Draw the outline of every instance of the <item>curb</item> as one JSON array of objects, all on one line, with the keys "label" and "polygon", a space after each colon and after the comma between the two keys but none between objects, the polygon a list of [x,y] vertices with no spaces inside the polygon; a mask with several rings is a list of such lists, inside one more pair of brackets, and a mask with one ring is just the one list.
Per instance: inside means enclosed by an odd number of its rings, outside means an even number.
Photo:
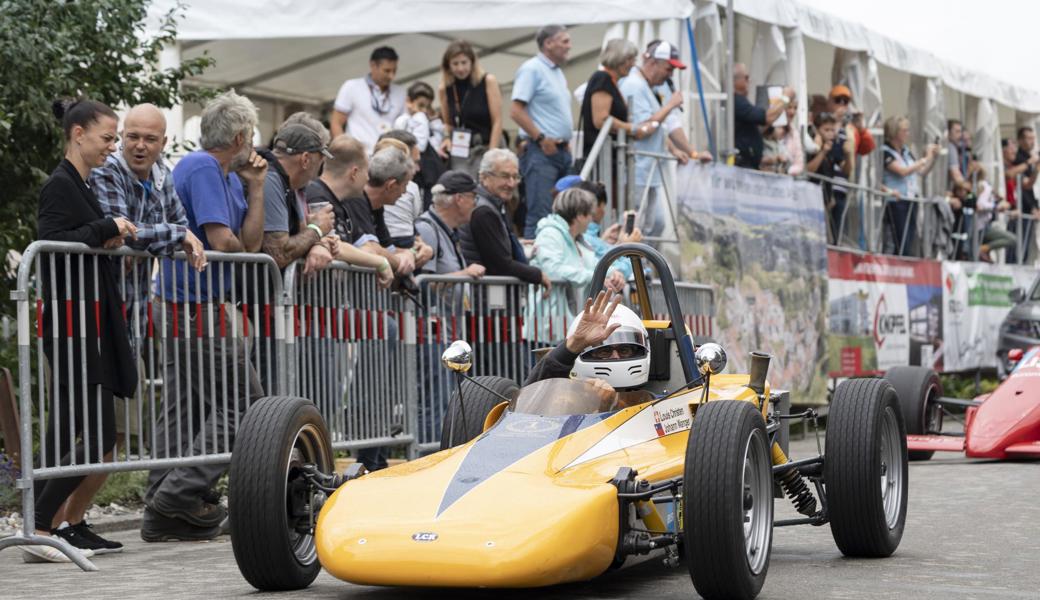
[{"label": "curb", "polygon": [[[140,529],[143,515],[140,511],[134,513],[109,517],[94,521],[90,523],[93,530],[99,534],[126,531]],[[12,532],[0,533],[0,540],[15,534]]]}]

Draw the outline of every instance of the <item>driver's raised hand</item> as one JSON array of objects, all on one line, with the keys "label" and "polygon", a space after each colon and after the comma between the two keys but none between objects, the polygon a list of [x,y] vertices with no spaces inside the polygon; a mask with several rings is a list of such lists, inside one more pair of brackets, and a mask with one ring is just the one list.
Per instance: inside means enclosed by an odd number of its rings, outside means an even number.
[{"label": "driver's raised hand", "polygon": [[578,324],[572,334],[567,337],[565,345],[570,352],[577,354],[583,351],[587,347],[599,345],[605,340],[619,327],[620,323],[609,324],[609,320],[615,309],[621,301],[621,295],[615,295],[612,299],[607,291],[601,291],[595,299],[587,299],[584,310],[580,315]]}]

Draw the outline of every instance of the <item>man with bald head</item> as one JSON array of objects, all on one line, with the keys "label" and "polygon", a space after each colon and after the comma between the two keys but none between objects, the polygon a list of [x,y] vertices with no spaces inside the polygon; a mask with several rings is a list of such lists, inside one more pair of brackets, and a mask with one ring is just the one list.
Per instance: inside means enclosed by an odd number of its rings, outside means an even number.
[{"label": "man with bald head", "polygon": [[779,100],[772,103],[767,109],[754,105],[748,98],[750,87],[750,77],[746,65],[737,62],[733,67],[734,87],[734,147],[738,152],[735,165],[758,170],[762,158],[764,143],[761,127],[772,124],[785,110],[791,100],[788,95],[782,95]]}]

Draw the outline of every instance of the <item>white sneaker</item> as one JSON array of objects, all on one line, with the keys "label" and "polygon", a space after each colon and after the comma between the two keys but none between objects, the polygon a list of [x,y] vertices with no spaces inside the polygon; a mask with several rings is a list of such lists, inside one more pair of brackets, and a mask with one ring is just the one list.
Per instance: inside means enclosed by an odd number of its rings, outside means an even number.
[{"label": "white sneaker", "polygon": [[[44,545],[21,546],[24,563],[67,563],[72,562],[70,558],[56,548]],[[94,555],[93,551],[88,549],[83,550],[72,548],[86,558],[90,558]]]}]

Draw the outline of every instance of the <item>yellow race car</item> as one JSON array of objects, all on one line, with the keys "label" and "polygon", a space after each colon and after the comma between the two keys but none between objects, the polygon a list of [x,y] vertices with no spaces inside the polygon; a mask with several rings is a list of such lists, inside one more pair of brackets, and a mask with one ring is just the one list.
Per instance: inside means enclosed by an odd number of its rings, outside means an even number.
[{"label": "yellow race car", "polygon": [[[630,244],[614,248],[603,257],[594,275],[593,297],[601,290],[608,266],[623,255],[631,258],[636,276],[635,299],[655,349],[650,370],[668,375],[652,382],[644,401],[633,405],[589,382],[550,378],[521,388],[501,378],[467,378],[450,405],[444,428],[451,447],[429,456],[367,475],[358,465],[343,474],[334,474],[331,445],[325,424],[311,401],[297,398],[267,398],[252,406],[240,428],[230,471],[230,517],[234,553],[242,575],[259,590],[299,589],[310,585],[322,567],[338,578],[359,584],[434,587],[537,587],[589,579],[622,565],[629,556],[658,553],[673,567],[686,564],[697,592],[707,598],[755,598],[768,571],[774,526],[828,523],[840,551],[849,556],[882,557],[895,552],[903,532],[907,501],[906,434],[896,393],[884,379],[852,379],[837,386],[830,406],[825,454],[791,461],[785,451],[788,420],[815,416],[811,411],[791,415],[766,382],[769,356],[753,354],[750,374],[721,374],[727,359],[721,347],[709,342],[695,349],[686,328],[667,263],[652,247]],[[671,320],[654,322],[642,261],[655,267]],[[463,341],[447,349],[443,362],[462,376],[473,357]],[[773,500],[786,495],[803,517],[774,522]]]}]

